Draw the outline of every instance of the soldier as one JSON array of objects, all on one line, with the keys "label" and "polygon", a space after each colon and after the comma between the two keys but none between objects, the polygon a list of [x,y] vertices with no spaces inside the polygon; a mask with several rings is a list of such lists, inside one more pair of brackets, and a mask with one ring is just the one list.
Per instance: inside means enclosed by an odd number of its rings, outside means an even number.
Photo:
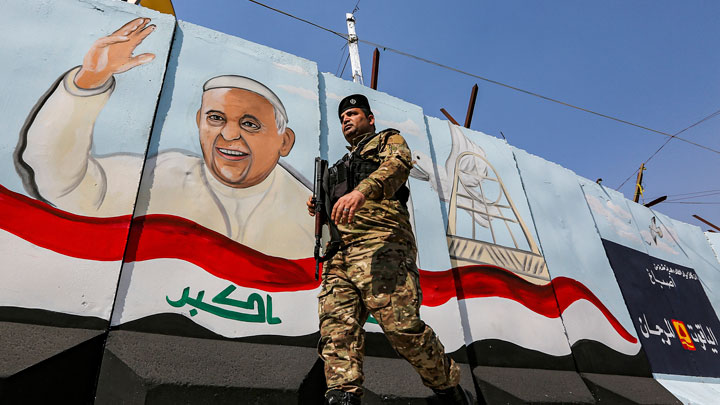
[{"label": "soldier", "polygon": [[[360,404],[363,379],[364,332],[363,326],[370,313],[377,320],[395,350],[412,364],[420,375],[424,384],[432,389],[446,404],[467,404],[467,399],[459,384],[460,371],[458,365],[445,355],[444,348],[431,328],[418,317],[422,296],[420,288],[418,271],[415,265],[416,247],[406,204],[410,192],[405,184],[412,166],[411,153],[404,139],[397,130],[389,129],[376,133],[374,116],[366,96],[355,94],[342,99],[338,112],[345,138],[350,144],[350,152],[330,170],[330,194],[339,197],[332,207],[331,219],[336,224],[342,239],[342,248],[326,265],[319,301],[320,339],[317,350],[325,363],[325,372],[328,388],[326,398],[329,404]],[[307,205],[311,216],[315,215],[314,205],[308,200]]]}]

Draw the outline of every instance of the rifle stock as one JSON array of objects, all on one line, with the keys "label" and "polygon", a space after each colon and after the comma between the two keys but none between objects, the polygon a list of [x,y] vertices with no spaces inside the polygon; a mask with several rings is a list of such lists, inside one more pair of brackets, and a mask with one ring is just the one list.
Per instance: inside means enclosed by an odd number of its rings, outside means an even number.
[{"label": "rifle stock", "polygon": [[[320,263],[327,261],[335,255],[342,247],[342,239],[336,226],[329,217],[329,213],[332,207],[330,199],[331,196],[327,195],[327,187],[333,187],[327,183],[331,180],[325,178],[328,172],[328,162],[316,156],[315,161],[315,170],[312,201],[315,207],[315,240],[314,257],[316,262],[315,275],[316,281],[319,277],[319,271]],[[322,246],[323,226],[327,225],[330,239],[324,250]]]},{"label": "rifle stock", "polygon": [[320,264],[323,260],[323,256],[321,255],[322,241],[322,227],[327,220],[325,217],[325,204],[326,200],[325,191],[323,187],[323,175],[327,170],[328,162],[316,156],[315,161],[315,167],[312,202],[313,202],[315,209],[315,239],[314,256],[316,264],[315,269],[315,279],[319,280],[319,268]]}]

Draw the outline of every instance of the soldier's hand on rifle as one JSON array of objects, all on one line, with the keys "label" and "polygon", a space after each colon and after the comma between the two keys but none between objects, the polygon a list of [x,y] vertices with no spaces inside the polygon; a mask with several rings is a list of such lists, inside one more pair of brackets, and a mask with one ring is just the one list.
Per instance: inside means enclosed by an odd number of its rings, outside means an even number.
[{"label": "soldier's hand on rifle", "polygon": [[315,216],[315,204],[314,204],[312,196],[310,197],[309,197],[307,202],[306,202],[308,209],[309,215],[311,216]]},{"label": "soldier's hand on rifle", "polygon": [[146,25],[150,22],[150,18],[138,18],[129,22],[113,33],[96,41],[85,56],[83,62],[82,67],[75,78],[75,83],[79,88],[88,89],[100,87],[110,79],[115,73],[121,73],[153,60],[156,55],[149,53],[133,56],[134,49],[149,35],[155,30],[156,25]]},{"label": "soldier's hand on rifle", "polygon": [[361,208],[365,201],[365,197],[361,192],[354,190],[340,198],[334,206],[332,211],[331,218],[336,224],[339,223],[347,224],[352,222],[356,211]]}]

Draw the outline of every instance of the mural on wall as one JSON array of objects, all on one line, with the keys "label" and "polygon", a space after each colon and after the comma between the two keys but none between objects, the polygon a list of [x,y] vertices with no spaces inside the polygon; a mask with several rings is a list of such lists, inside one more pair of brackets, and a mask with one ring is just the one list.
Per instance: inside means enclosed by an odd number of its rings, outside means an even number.
[{"label": "mural on wall", "polygon": [[[101,326],[109,320],[146,148],[175,22],[172,17],[149,12],[152,18],[136,18],[137,8],[126,4],[100,1],[95,8],[87,8],[80,1],[60,5],[43,3],[44,13],[28,13],[26,9],[39,6],[33,2],[6,5],[0,24],[48,38],[27,47],[13,44],[14,51],[3,48],[3,73],[7,78],[20,71],[34,80],[6,81],[3,92],[13,98],[12,104],[3,100],[2,116],[9,129],[2,137],[5,154],[2,164],[15,166],[13,170],[4,170],[1,176],[0,254],[4,263],[0,276],[0,306],[17,308],[21,316],[12,319],[43,323],[55,318],[53,314],[59,312],[85,318],[56,318],[93,326]],[[117,83],[111,73],[132,70],[116,86],[126,88],[116,94],[114,103],[107,102]],[[107,103],[105,120],[95,120]],[[118,155],[114,152],[124,148],[132,153]],[[155,31],[155,38],[143,43],[147,36]],[[153,66],[149,64],[154,58],[162,61]],[[106,36],[110,26],[118,30]],[[79,64],[64,73],[60,69]],[[21,311],[20,308],[52,311]],[[95,39],[85,40],[90,33]],[[2,21],[12,16],[13,21]]]},{"label": "mural on wall", "polygon": [[543,252],[550,272],[563,323],[577,369],[582,372],[645,376],[651,376],[650,368],[634,329],[632,321],[598,235],[590,212],[575,174],[568,170],[517,148],[512,149],[517,164]]},{"label": "mural on wall", "polygon": [[140,187],[112,324],[137,330],[172,328],[179,322],[190,331],[198,327],[231,338],[259,335],[306,336],[317,331],[316,290],[320,282],[315,280],[312,255],[314,239],[312,218],[308,216],[305,202],[311,194],[307,179],[312,177],[312,157],[317,154],[320,117],[315,63],[180,21],[177,28],[168,70]]},{"label": "mural on wall", "polygon": [[585,180],[582,184],[585,197],[591,210],[609,260],[653,373],[711,377],[720,377],[720,343],[716,338],[720,324],[696,271],[693,267],[693,260],[681,244],[679,234],[668,218],[643,206],[625,201],[619,193]]},{"label": "mural on wall", "polygon": [[677,242],[689,261],[688,266],[693,268],[697,274],[704,291],[717,316],[720,312],[720,290],[711,287],[720,283],[720,263],[717,262],[717,258],[711,244],[708,243],[708,238],[698,226],[693,225],[672,219],[660,213],[658,217],[662,219],[662,223],[673,231],[673,235],[677,237]]},{"label": "mural on wall", "polygon": [[[447,207],[447,241],[451,259],[454,267],[476,264],[490,264],[509,270],[532,283],[542,284],[550,280],[544,259],[533,237],[510,196],[502,179],[487,158],[484,150],[465,136],[460,128],[448,122],[451,141],[451,149],[443,166],[434,165],[428,155],[418,151],[413,151],[417,163],[411,174],[415,178],[428,181]],[[470,215],[471,221],[465,220],[463,215]],[[511,243],[507,243],[508,236]]]},{"label": "mural on wall", "polygon": [[[412,150],[416,165],[409,180],[411,220],[418,244],[418,263],[423,291],[422,318],[435,329],[450,354],[463,358],[467,345],[475,365],[522,367],[647,376],[651,373],[720,377],[720,324],[716,315],[720,307],[720,237],[624,200],[620,195],[492,137],[424,116],[421,108],[328,74],[319,75],[314,62],[187,23],[124,3],[111,1],[53,3],[33,1],[5,3],[0,28],[36,33],[47,42],[22,37],[0,49],[0,76],[16,79],[0,83],[0,118],[8,127],[0,140],[0,212],[0,320],[48,323],[53,316],[68,320],[63,326],[93,326],[176,334],[268,339],[285,344],[316,344],[318,281],[314,279],[313,220],[306,212],[315,155],[337,160],[346,150],[336,113],[338,101],[350,93],[364,93],[370,98],[379,128],[399,128]],[[381,329],[370,321],[365,328],[376,338]]]},{"label": "mural on wall", "polygon": [[454,277],[459,283],[457,290],[460,308],[467,326],[466,344],[472,348],[479,365],[573,369],[570,350],[560,318],[547,267],[538,244],[530,213],[512,153],[506,143],[483,134],[460,128],[428,116],[426,120],[437,160],[445,160],[445,164],[435,163],[422,151],[412,150],[416,165],[411,174],[415,179],[429,182],[442,206],[445,221],[444,234],[450,255]]},{"label": "mural on wall", "polygon": [[149,25],[150,19],[138,18],[129,22],[110,35],[98,39],[89,49],[83,60],[83,65],[72,69],[62,76],[61,82],[46,99],[39,103],[38,108],[27,121],[26,131],[22,132],[17,154],[17,168],[26,188],[32,196],[65,211],[84,216],[110,217],[130,214],[137,191],[138,178],[127,175],[125,171],[140,174],[145,156],[129,154],[115,154],[108,156],[98,156],[92,152],[93,130],[97,117],[115,88],[115,74],[129,70],[153,60],[156,55],[149,53],[133,56],[134,49],[155,29],[155,25]]},{"label": "mural on wall", "polygon": [[[720,262],[720,233],[712,232],[706,232],[705,234],[708,241],[715,254],[717,260]],[[715,310],[718,310],[717,306]]]}]

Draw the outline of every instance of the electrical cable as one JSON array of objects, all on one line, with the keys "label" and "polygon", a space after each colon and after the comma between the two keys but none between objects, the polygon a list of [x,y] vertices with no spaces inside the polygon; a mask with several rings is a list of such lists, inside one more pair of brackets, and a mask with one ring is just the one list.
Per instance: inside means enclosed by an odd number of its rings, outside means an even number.
[{"label": "electrical cable", "polygon": [[[650,157],[643,162],[643,164],[646,164],[675,137],[676,139],[678,135],[706,121],[719,115],[720,115],[720,110],[718,110],[694,123],[679,131],[674,134],[663,143]],[[638,173],[639,167],[621,183],[616,189],[616,191],[620,189],[630,179]]]},{"label": "electrical cable", "polygon": [[692,195],[708,193],[720,192],[720,189],[716,189],[714,190],[709,190],[693,192],[683,193],[668,195],[666,196],[669,197],[675,197],[688,195]]},{"label": "electrical cable", "polygon": [[681,199],[692,199],[700,197],[715,195],[716,195],[720,194],[720,191],[716,191],[714,192],[710,192],[700,193],[688,196],[684,196],[674,197],[672,198]]},{"label": "electrical cable", "polygon": [[720,194],[720,192],[716,192],[718,193],[712,193],[702,194],[694,196],[679,198],[671,199],[667,201],[674,202],[684,201],[688,200],[713,196]]},{"label": "electrical cable", "polygon": [[341,77],[337,75],[340,70],[340,66],[342,63],[343,57],[345,56],[344,52],[347,47],[347,42],[346,42],[341,49],[341,53],[337,68],[336,67],[336,71],[335,76],[339,77]]},{"label": "electrical cable", "polygon": [[675,204],[688,204],[707,205],[720,205],[720,202],[669,202],[665,201],[664,203]]},{"label": "electrical cable", "polygon": [[329,32],[338,36],[346,40],[347,40],[347,35],[343,35],[343,34],[332,30],[311,22],[278,9],[274,8],[262,3],[255,0],[247,0],[256,4],[274,11],[292,18],[306,23],[322,30]]},{"label": "electrical cable", "polygon": [[342,76],[349,60],[350,56],[349,52],[348,55],[346,59],[341,72],[339,77],[342,78]]},{"label": "electrical cable", "polygon": [[[478,75],[418,56],[411,54],[380,44],[365,40],[359,39],[357,41],[388,51],[452,71],[519,92],[585,112],[631,126],[662,135],[682,141],[718,154],[720,154],[720,151],[677,136],[636,123],[581,107],[550,97]],[[304,22],[315,27],[331,33],[347,40],[348,35],[343,33],[338,32],[269,6],[255,0],[247,0],[253,3],[264,7],[297,20]]]},{"label": "electrical cable", "polygon": [[[690,193],[671,195],[664,196],[670,200],[668,201],[681,201],[698,198],[712,196],[720,194],[720,190],[715,191],[711,191],[698,193]],[[661,196],[654,196],[652,197],[648,197],[648,200],[653,200]]]},{"label": "electrical cable", "polygon": [[649,162],[657,153],[661,150],[674,138],[678,135],[704,122],[720,114],[720,110],[718,110],[713,113],[705,117],[699,121],[691,125],[676,133],[671,137],[662,145],[647,159],[646,159],[645,163]]}]

